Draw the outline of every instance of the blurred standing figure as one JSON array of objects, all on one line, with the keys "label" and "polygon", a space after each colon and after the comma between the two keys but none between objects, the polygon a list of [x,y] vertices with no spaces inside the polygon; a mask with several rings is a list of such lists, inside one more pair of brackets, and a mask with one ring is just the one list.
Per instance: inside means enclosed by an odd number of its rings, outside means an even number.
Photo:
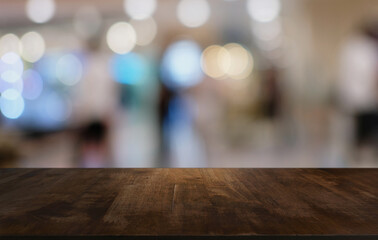
[{"label": "blurred standing figure", "polygon": [[168,133],[170,125],[169,110],[169,106],[171,102],[176,96],[177,93],[167,87],[162,83],[160,85],[160,91],[158,105],[158,122],[159,128],[158,126],[159,136],[159,152],[157,162],[159,162],[159,167],[166,167],[170,166],[169,157],[169,152]]},{"label": "blurred standing figure", "polygon": [[108,129],[105,123],[97,120],[92,121],[83,127],[79,135],[78,152],[79,167],[92,168],[105,167],[109,166],[109,152],[107,137],[108,139]]},{"label": "blurred standing figure", "polygon": [[119,95],[116,82],[109,78],[107,74],[109,66],[105,63],[108,58],[106,54],[96,53],[90,48],[86,56],[86,63],[87,73],[77,87],[77,94],[75,97],[76,100],[74,108],[75,115],[79,130],[78,136],[77,153],[77,159],[75,159],[75,166],[82,167],[107,167],[112,166],[112,159],[110,147],[110,140],[112,136],[113,117],[117,110],[117,97],[108,97]]},{"label": "blurred standing figure", "polygon": [[361,32],[349,40],[343,49],[341,61],[341,79],[339,89],[341,104],[344,110],[353,117],[354,123],[354,141],[359,150],[367,148],[377,151],[378,147],[378,23],[370,24],[363,28]]},{"label": "blurred standing figure", "polygon": [[273,67],[267,71],[265,75],[264,80],[262,83],[263,97],[262,95],[263,101],[263,112],[264,116],[274,120],[279,115],[281,98],[280,89],[280,88],[277,77],[277,70]]}]

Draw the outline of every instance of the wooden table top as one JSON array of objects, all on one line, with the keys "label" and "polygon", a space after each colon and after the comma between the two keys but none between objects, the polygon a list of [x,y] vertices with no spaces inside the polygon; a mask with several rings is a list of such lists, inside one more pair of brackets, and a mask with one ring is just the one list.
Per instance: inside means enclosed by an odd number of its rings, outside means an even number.
[{"label": "wooden table top", "polygon": [[219,236],[235,237],[241,239],[259,239],[265,236],[286,236],[288,240],[290,236],[344,236],[339,239],[351,239],[357,235],[371,239],[378,239],[378,169],[0,169],[0,238],[8,238],[26,236],[65,236],[79,237],[88,236],[117,237],[155,239],[171,238],[192,239]]}]

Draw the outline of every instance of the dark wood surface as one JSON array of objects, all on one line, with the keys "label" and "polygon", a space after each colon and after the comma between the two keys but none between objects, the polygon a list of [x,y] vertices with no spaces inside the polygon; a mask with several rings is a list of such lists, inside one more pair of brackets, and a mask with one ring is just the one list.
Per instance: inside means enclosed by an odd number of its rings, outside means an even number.
[{"label": "dark wood surface", "polygon": [[373,169],[0,169],[0,237],[41,236],[114,236],[118,237],[127,236],[131,238],[154,236],[198,236],[196,238],[216,236],[250,237],[275,236],[349,236],[364,235],[372,239],[378,236],[378,169]]}]

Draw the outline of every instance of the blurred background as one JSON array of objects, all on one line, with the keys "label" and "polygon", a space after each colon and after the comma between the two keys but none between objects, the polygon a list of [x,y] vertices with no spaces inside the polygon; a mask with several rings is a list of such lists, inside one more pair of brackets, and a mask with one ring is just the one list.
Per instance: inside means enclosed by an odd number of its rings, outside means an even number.
[{"label": "blurred background", "polygon": [[0,167],[378,167],[378,5],[376,0],[121,0],[104,1],[98,0],[65,1],[61,0],[0,0]]}]

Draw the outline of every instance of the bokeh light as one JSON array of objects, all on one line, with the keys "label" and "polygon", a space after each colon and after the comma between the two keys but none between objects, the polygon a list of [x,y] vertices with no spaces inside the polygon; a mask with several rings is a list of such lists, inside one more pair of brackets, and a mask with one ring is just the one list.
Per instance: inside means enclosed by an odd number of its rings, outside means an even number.
[{"label": "bokeh light", "polygon": [[19,39],[15,34],[9,33],[10,34],[6,34],[0,38],[0,56],[8,52],[13,52],[19,54],[21,49],[21,43]]},{"label": "bokeh light", "polygon": [[129,23],[123,22],[120,22],[116,23],[110,27],[107,33],[107,43],[110,49],[116,53],[120,54],[124,54],[131,51],[134,47],[136,43],[136,34],[134,29]]},{"label": "bokeh light", "polygon": [[184,25],[188,27],[193,28],[199,27],[206,23],[210,16],[210,8],[209,3],[205,0],[181,0],[178,5],[177,8],[177,16],[180,22]]},{"label": "bokeh light", "polygon": [[100,31],[102,23],[102,17],[99,11],[95,6],[91,5],[87,5],[78,9],[78,10],[75,15],[73,24],[76,32],[77,32],[77,34],[84,38],[90,38],[94,36]]},{"label": "bokeh light", "polygon": [[249,76],[252,72],[254,63],[251,55],[245,48],[238,44],[234,43],[230,43],[224,46],[226,50],[229,52],[230,60],[230,65],[227,71],[226,70],[227,75],[234,79],[243,79]]},{"label": "bokeh light", "polygon": [[24,66],[20,56],[13,52],[10,52],[5,54],[1,57],[0,64],[0,78],[5,81],[7,82],[14,83],[20,80],[22,75]]},{"label": "bokeh light", "polygon": [[249,76],[253,69],[254,62],[251,54],[245,48],[238,44],[234,43],[229,43],[223,47],[218,45],[214,45],[210,46],[203,51],[201,58],[201,64],[202,68],[206,75],[212,78],[219,79],[223,79],[227,77],[234,79],[243,79]]},{"label": "bokeh light", "polygon": [[23,77],[23,84],[24,88],[22,94],[22,96],[26,99],[33,100],[39,97],[43,89],[43,81],[39,73],[33,69],[29,69],[24,72]]},{"label": "bokeh light", "polygon": [[13,52],[10,52],[3,55],[0,60],[0,92],[2,93],[8,89],[12,89],[16,90],[21,93],[23,90],[23,81],[21,81],[24,65],[23,67],[23,63],[21,59],[17,54]]},{"label": "bokeh light", "polygon": [[21,39],[22,47],[22,57],[27,61],[32,63],[38,61],[43,55],[45,51],[45,42],[43,38],[39,33],[35,32],[29,32],[25,34],[24,34]]},{"label": "bokeh light", "polygon": [[211,45],[204,50],[201,57],[201,65],[204,72],[210,77],[218,79],[224,77],[230,65],[230,55],[228,51],[223,47],[218,45]]},{"label": "bokeh light", "polygon": [[55,1],[53,0],[28,0],[26,4],[26,13],[29,19],[34,22],[37,23],[44,23],[50,20],[53,16],[55,12]]},{"label": "bokeh light", "polygon": [[81,80],[83,73],[83,65],[79,58],[73,54],[66,54],[60,58],[56,64],[56,76],[59,81],[66,85],[71,86],[75,85],[76,84]]},{"label": "bokeh light", "polygon": [[136,44],[140,46],[144,46],[150,44],[154,39],[157,33],[157,25],[154,19],[152,18],[146,18],[148,19],[138,20],[134,20],[130,21],[130,23],[133,27],[136,33]]},{"label": "bokeh light", "polygon": [[113,56],[111,63],[111,70],[114,78],[118,82],[125,84],[137,84],[143,82],[146,78],[148,74],[148,65],[146,59],[140,55],[136,53],[131,52],[131,53],[120,55],[117,54]]},{"label": "bokeh light", "polygon": [[124,3],[124,9],[127,14],[132,18],[135,19],[139,19],[139,20],[148,18],[148,17],[152,16],[156,9],[157,4],[155,0],[125,0]]},{"label": "bokeh light", "polygon": [[278,17],[281,9],[281,4],[279,0],[248,0],[247,3],[247,10],[249,14],[252,19],[258,22],[268,22],[272,21]]},{"label": "bokeh light", "polygon": [[7,89],[1,94],[0,101],[0,110],[3,115],[7,118],[12,119],[16,119],[20,117],[24,110],[24,105],[25,107],[24,101],[20,93],[15,89]]},{"label": "bokeh light", "polygon": [[201,49],[197,43],[192,41],[186,40],[181,40],[170,45],[166,51],[163,57],[162,64],[162,75],[164,83],[169,87],[174,89],[177,88],[181,88],[190,87],[195,85],[202,81],[203,75],[200,62],[201,58]]}]

